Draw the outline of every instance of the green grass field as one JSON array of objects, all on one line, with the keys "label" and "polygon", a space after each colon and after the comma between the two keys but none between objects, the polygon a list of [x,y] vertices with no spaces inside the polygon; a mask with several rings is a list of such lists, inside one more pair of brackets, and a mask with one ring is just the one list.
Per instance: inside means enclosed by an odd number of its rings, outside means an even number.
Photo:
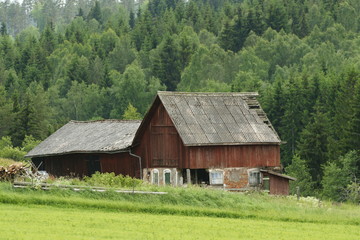
[{"label": "green grass field", "polygon": [[9,184],[0,184],[0,239],[65,239],[69,240],[76,239],[328,239],[359,239],[360,233],[360,206],[348,205],[335,206],[325,202],[319,204],[310,199],[298,202],[292,198],[272,197],[257,194],[247,195],[200,189],[176,189],[168,188],[169,195],[143,195],[121,194],[112,192],[104,193],[94,193],[89,191],[75,192],[64,190],[40,191],[42,190],[14,189]]}]

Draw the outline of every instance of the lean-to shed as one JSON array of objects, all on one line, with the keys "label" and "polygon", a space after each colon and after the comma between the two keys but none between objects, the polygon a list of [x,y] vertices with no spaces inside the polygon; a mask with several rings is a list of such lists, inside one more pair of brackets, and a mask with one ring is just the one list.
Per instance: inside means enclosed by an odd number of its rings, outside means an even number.
[{"label": "lean-to shed", "polygon": [[[280,147],[281,141],[261,107],[257,99],[258,93],[194,93],[172,92],[158,92],[153,104],[143,120],[135,136],[133,143],[134,152],[142,158],[143,173],[144,179],[155,184],[170,184],[174,185],[191,184],[203,184],[237,190],[257,188],[262,188],[268,185],[261,170],[279,171],[281,167],[280,160]],[[288,188],[289,179],[284,176],[283,178],[287,183],[281,188]],[[284,175],[279,173],[275,176],[280,178]],[[271,179],[273,175],[269,175]]]},{"label": "lean-to shed", "polygon": [[31,158],[35,165],[39,166],[40,170],[45,170],[50,174],[56,176],[84,176],[93,174],[97,171],[102,172],[113,172],[116,174],[128,175],[134,177],[140,177],[140,164],[137,157],[131,156],[130,148],[135,134],[140,124],[140,121],[106,120],[98,121],[71,121],[59,129],[27,154],[26,157]]}]

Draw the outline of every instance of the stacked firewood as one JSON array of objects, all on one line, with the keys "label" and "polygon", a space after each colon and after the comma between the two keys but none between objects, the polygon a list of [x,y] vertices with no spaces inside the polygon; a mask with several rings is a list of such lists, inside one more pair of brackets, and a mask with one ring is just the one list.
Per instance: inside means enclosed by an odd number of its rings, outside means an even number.
[{"label": "stacked firewood", "polygon": [[27,167],[22,163],[16,163],[18,164],[13,164],[7,167],[0,166],[0,181],[13,181],[16,177],[24,175],[26,175],[27,171]]}]

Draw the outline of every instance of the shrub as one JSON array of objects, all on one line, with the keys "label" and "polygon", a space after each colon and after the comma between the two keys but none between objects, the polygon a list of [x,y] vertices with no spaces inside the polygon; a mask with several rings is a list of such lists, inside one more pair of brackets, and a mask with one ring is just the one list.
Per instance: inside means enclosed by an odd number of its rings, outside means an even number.
[{"label": "shrub", "polygon": [[24,157],[26,154],[26,152],[21,149],[17,147],[11,147],[7,146],[0,150],[0,157],[11,159],[17,161],[23,161],[25,160]]},{"label": "shrub", "polygon": [[142,180],[141,180],[129,177],[131,176],[116,175],[113,172],[109,173],[101,173],[97,172],[90,177],[85,177],[84,180],[86,184],[94,186],[115,187],[134,187],[138,186],[142,184]]}]

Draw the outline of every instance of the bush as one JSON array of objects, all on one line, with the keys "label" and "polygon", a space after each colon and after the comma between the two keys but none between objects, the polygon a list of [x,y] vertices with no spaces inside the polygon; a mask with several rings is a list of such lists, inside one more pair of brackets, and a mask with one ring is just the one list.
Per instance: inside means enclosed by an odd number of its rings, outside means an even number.
[{"label": "bush", "polygon": [[0,157],[5,158],[11,159],[17,161],[27,161],[24,157],[28,151],[29,151],[39,144],[40,142],[41,141],[37,140],[31,136],[25,136],[25,138],[22,144],[22,147],[13,147],[11,140],[11,138],[7,136],[8,137],[2,137],[0,140]]},{"label": "bush", "polygon": [[17,147],[11,147],[7,146],[0,150],[0,157],[5,158],[11,159],[17,161],[23,161],[25,160],[24,156],[26,155],[26,152],[21,149]]},{"label": "bush", "polygon": [[360,204],[360,183],[358,183],[354,182],[347,186],[346,191],[346,197],[348,201],[356,204]]},{"label": "bush", "polygon": [[344,201],[348,200],[356,202],[356,194],[360,194],[356,190],[356,180],[359,174],[358,166],[360,162],[358,152],[354,151],[351,151],[344,155],[340,157],[338,163],[330,163],[324,166],[324,174],[322,182],[323,188],[323,195],[325,198],[337,201]]},{"label": "bush", "polygon": [[90,177],[86,177],[84,178],[84,182],[89,185],[95,186],[114,187],[134,187],[139,186],[142,184],[142,180],[141,180],[129,177],[131,176],[116,175],[112,172],[113,173],[101,173],[97,172]]},{"label": "bush", "polygon": [[38,145],[41,141],[40,140],[36,140],[34,137],[30,135],[31,136],[26,135],[24,140],[22,144],[22,150],[26,152],[28,152]]}]

